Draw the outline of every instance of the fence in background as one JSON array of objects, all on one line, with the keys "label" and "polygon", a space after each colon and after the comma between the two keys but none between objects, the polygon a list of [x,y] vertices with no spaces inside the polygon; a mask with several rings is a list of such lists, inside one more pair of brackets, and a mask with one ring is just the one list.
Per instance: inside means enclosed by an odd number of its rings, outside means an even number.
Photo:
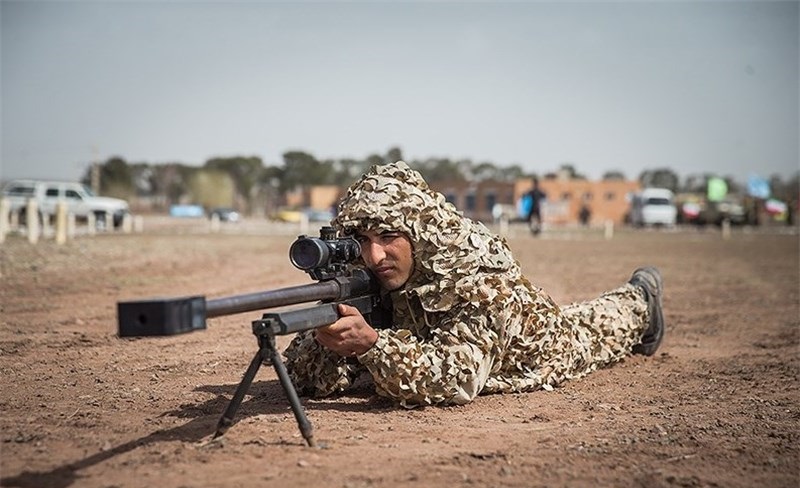
[{"label": "fence in background", "polygon": [[[321,227],[330,223],[302,219],[298,222],[285,222],[259,218],[243,218],[235,222],[221,221],[217,216],[189,218],[164,215],[127,215],[120,226],[104,225],[104,222],[112,222],[111,216],[107,215],[101,224],[93,215],[78,224],[74,215],[69,215],[64,208],[52,219],[40,219],[34,210],[27,209],[24,215],[10,212],[8,202],[0,199],[0,244],[10,234],[24,237],[33,244],[42,239],[52,239],[60,245],[74,238],[99,234],[125,234],[136,233],[182,235],[220,234],[225,235],[284,236],[291,238],[301,235],[318,235]],[[737,235],[760,232],[799,234],[799,226],[745,227],[734,229],[728,222],[719,227],[676,226],[672,228],[639,229],[628,226],[616,226],[611,220],[592,226],[545,224],[537,239],[601,239],[610,240],[629,233],[649,232],[654,233],[718,233],[722,239],[730,239]],[[507,238],[522,238],[532,235],[527,222],[511,221],[501,218],[486,224],[489,229]],[[37,222],[35,226],[28,226],[25,222]]]},{"label": "fence in background", "polygon": [[292,237],[303,234],[308,235],[318,235],[320,226],[329,225],[329,222],[311,222],[303,215],[298,222],[278,222],[260,218],[244,219],[234,222],[223,221],[214,213],[209,219],[204,216],[194,218],[176,217],[165,215],[125,215],[120,225],[113,226],[113,215],[105,215],[100,219],[91,213],[86,219],[78,219],[67,211],[66,205],[59,205],[55,215],[43,218],[37,208],[37,204],[34,200],[26,204],[25,210],[11,212],[11,205],[7,199],[0,199],[0,244],[10,235],[22,236],[34,245],[41,239],[52,240],[61,245],[77,237],[93,236],[99,234],[125,234],[146,232],[156,234],[219,234],[242,235],[283,235]]},{"label": "fence in background", "polygon": [[11,211],[11,206],[8,199],[0,199],[0,243],[4,242],[7,236],[13,233],[24,235],[30,243],[35,244],[41,239],[54,239],[56,243],[63,244],[79,235],[86,235],[90,236],[100,233],[108,233],[115,232],[128,233],[141,231],[142,225],[142,220],[140,216],[125,215],[120,225],[115,228],[113,221],[113,215],[106,213],[101,220],[91,212],[80,226],[75,215],[67,211],[66,203],[57,204],[55,215],[51,217],[40,213],[35,199],[28,200],[24,211]]}]

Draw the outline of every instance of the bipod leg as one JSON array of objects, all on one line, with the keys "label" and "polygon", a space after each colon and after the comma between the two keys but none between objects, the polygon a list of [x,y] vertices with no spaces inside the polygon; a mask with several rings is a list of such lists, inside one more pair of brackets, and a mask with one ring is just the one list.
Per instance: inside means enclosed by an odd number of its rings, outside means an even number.
[{"label": "bipod leg", "polygon": [[234,417],[244,397],[252,383],[262,363],[262,350],[260,349],[256,354],[247,369],[224,413],[218,421],[217,428],[213,438],[216,438],[224,434],[233,423]]},{"label": "bipod leg", "polygon": [[300,430],[309,447],[316,447],[316,443],[313,435],[313,427],[307,417],[299,399],[298,395],[280,355],[275,347],[274,336],[269,335],[264,341],[270,344],[265,346],[270,356],[270,360],[276,372],[285,393],[288,399]]}]

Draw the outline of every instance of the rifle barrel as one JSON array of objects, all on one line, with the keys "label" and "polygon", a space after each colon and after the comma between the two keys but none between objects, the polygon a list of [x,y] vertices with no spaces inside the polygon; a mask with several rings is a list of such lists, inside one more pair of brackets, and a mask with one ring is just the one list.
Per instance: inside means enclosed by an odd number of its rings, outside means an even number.
[{"label": "rifle barrel", "polygon": [[162,298],[117,302],[119,337],[170,335],[204,329],[208,318],[272,308],[313,301],[338,300],[374,292],[377,288],[377,283],[366,270],[357,269],[349,276],[342,276],[313,283],[247,294],[224,297],[208,300],[203,296],[191,296],[171,298]]},{"label": "rifle barrel", "polygon": [[275,307],[296,304],[311,301],[340,298],[340,284],[334,280],[325,281],[272,290],[240,295],[219,298],[206,301],[206,317],[209,318]]}]

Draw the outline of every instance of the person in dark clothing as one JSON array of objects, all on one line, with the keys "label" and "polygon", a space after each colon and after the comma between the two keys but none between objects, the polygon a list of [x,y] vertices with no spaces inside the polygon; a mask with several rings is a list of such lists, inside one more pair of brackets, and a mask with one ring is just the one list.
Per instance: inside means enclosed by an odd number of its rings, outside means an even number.
[{"label": "person in dark clothing", "polygon": [[541,209],[541,202],[546,200],[547,197],[545,192],[540,189],[538,178],[533,178],[533,187],[526,195],[530,200],[530,210],[527,219],[531,231],[534,235],[538,235],[541,231],[542,226]]},{"label": "person in dark clothing", "polygon": [[584,202],[581,207],[579,211],[579,220],[582,226],[588,226],[591,215],[591,210],[588,204]]}]

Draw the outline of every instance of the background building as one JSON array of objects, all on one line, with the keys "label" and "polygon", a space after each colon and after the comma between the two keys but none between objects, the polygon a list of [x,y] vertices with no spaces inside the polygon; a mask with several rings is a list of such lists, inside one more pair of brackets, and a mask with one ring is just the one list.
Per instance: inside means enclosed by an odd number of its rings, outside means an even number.
[{"label": "background building", "polygon": [[493,220],[493,210],[497,203],[507,207],[516,205],[515,190],[515,183],[490,180],[485,180],[478,182],[469,182],[465,181],[445,183],[431,183],[431,188],[443,194],[447,201],[451,202],[466,216],[473,219],[488,222]]},{"label": "background building", "polygon": [[[547,195],[547,200],[543,207],[543,218],[545,223],[557,225],[580,223],[580,211],[585,206],[589,211],[588,225],[601,224],[609,220],[617,224],[623,224],[630,207],[629,196],[642,188],[638,181],[612,180],[593,181],[574,179],[540,179],[540,187]],[[441,193],[467,217],[485,222],[492,222],[495,218],[496,205],[500,205],[509,219],[522,218],[518,213],[519,203],[525,193],[533,187],[532,178],[524,178],[513,182],[486,180],[478,182],[463,181],[431,184],[431,188]],[[308,208],[316,210],[329,210],[338,203],[339,198],[343,195],[344,189],[333,185],[315,185],[286,194],[286,205],[291,208]]]},{"label": "background building", "polygon": [[[623,224],[630,207],[629,195],[640,191],[641,187],[639,181],[621,180],[608,180],[594,181],[578,179],[542,179],[538,182],[541,189],[547,194],[547,201],[543,208],[543,219],[545,223],[556,224],[570,224],[579,222],[579,214],[585,205],[590,213],[588,224],[601,224],[609,220],[617,224]],[[533,179],[521,179],[516,182],[514,188],[514,202],[519,201],[525,193],[533,187]]]}]

